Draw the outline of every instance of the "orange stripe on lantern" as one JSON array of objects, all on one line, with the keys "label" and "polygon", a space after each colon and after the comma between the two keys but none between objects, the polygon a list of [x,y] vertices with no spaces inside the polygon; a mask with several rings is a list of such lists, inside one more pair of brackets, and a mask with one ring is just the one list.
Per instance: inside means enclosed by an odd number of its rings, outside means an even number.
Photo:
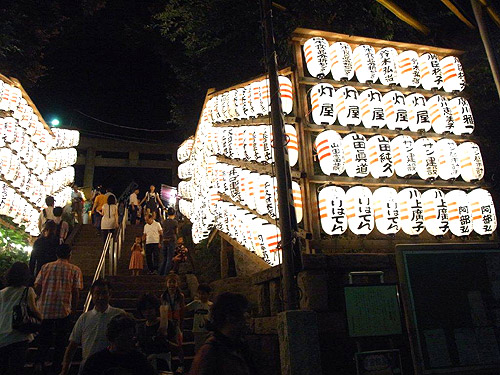
[{"label": "orange stripe on lantern", "polygon": [[473,220],[481,219],[483,217],[480,215],[479,216],[475,216],[474,215]]},{"label": "orange stripe on lantern", "polygon": [[320,216],[321,219],[328,217],[328,215],[327,214],[323,214],[321,215]]},{"label": "orange stripe on lantern", "polygon": [[430,121],[432,122],[430,123],[434,123],[437,119],[441,118],[441,115],[439,115]]},{"label": "orange stripe on lantern", "polygon": [[347,219],[349,219],[356,216],[354,215],[356,214],[349,214],[351,215],[347,215]]},{"label": "orange stripe on lantern", "polygon": [[319,160],[321,160],[325,158],[326,157],[331,156],[331,153],[327,152],[329,153],[326,153],[319,157]]},{"label": "orange stripe on lantern", "polygon": [[460,219],[459,218],[459,216],[452,216],[454,217],[449,217],[450,222],[452,220]]},{"label": "orange stripe on lantern", "polygon": [[408,220],[409,218],[409,216],[405,215],[406,216],[402,216],[401,219],[402,220]]},{"label": "orange stripe on lantern", "polygon": [[376,220],[381,218],[384,216],[382,215],[379,215],[375,216],[375,218]]},{"label": "orange stripe on lantern", "polygon": [[444,77],[444,82],[445,82],[452,78],[457,76],[457,74],[453,74],[449,76],[445,78]]},{"label": "orange stripe on lantern", "polygon": [[437,218],[436,217],[436,215],[431,215],[423,218],[426,220],[433,219]]},{"label": "orange stripe on lantern", "polygon": [[379,161],[379,160],[380,159],[377,158],[373,159],[371,162],[370,160],[370,165],[375,163]]}]

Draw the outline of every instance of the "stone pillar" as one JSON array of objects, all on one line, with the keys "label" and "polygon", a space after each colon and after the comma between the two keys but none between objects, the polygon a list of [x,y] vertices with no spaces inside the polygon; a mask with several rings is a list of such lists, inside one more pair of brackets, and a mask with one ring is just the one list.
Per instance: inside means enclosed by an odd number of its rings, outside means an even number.
[{"label": "stone pillar", "polygon": [[273,316],[277,315],[277,314],[283,310],[283,307],[281,297],[281,287],[280,280],[278,279],[274,279],[269,281],[269,291],[270,311],[270,315]]},{"label": "stone pillar", "polygon": [[300,308],[306,310],[313,310],[317,312],[328,311],[328,277],[326,273],[321,271],[301,271],[298,275],[297,281],[299,289],[302,291],[300,301]]},{"label": "stone pillar", "polygon": [[85,166],[84,173],[83,186],[92,189],[93,187],[94,168],[95,166],[95,149],[91,148],[88,148],[87,151],[85,159]]},{"label": "stone pillar", "polygon": [[131,166],[136,166],[138,165],[139,157],[139,152],[137,151],[130,151],[129,154],[129,162]]}]

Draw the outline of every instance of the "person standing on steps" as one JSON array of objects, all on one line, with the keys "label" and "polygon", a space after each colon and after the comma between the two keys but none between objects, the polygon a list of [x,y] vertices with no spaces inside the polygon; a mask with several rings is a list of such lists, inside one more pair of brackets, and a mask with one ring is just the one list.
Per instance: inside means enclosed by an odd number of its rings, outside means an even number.
[{"label": "person standing on steps", "polygon": [[107,203],[108,196],[105,195],[105,189],[101,188],[94,200],[93,207],[92,206],[93,223],[97,230],[99,236],[101,233],[101,225],[102,213],[101,215],[103,205]]},{"label": "person standing on steps", "polygon": [[76,214],[77,220],[79,224],[83,224],[83,214],[82,216],[84,203],[85,200],[83,195],[78,189],[78,187],[75,183],[73,186],[73,190],[71,194],[72,208],[72,214]]},{"label": "person standing on steps", "polygon": [[146,210],[145,215],[146,219],[148,214],[152,214],[154,219],[160,219],[158,210],[160,205],[165,211],[165,207],[158,194],[155,190],[155,186],[151,185],[149,190],[139,204],[142,205],[145,201]]},{"label": "person standing on steps", "polygon": [[66,221],[62,219],[63,209],[62,207],[55,207],[53,211],[54,217],[54,221],[57,226],[56,232],[56,236],[59,240],[59,244],[63,244],[67,237],[69,232],[69,225]]},{"label": "person standing on steps", "polygon": [[43,209],[41,213],[40,214],[38,224],[40,232],[41,232],[43,228],[46,221],[51,220],[53,221],[55,217],[54,218],[53,212],[55,201],[53,197],[51,196],[47,196],[45,200],[47,207]]},{"label": "person standing on steps", "polygon": [[101,222],[101,231],[103,235],[103,241],[105,241],[108,233],[114,234],[119,225],[118,208],[116,203],[116,199],[114,195],[107,196],[107,201],[102,207],[99,213],[100,213],[102,217]]},{"label": "person standing on steps", "polygon": [[173,207],[169,207],[167,210],[167,219],[162,221],[163,238],[163,242],[162,253],[163,257],[162,264],[160,268],[160,275],[166,276],[172,268],[172,261],[174,254],[177,239],[178,229],[178,222],[175,218],[176,213]]},{"label": "person standing on steps", "polygon": [[158,273],[159,251],[161,247],[163,234],[161,224],[154,220],[153,215],[149,214],[151,215],[146,216],[146,223],[144,227],[143,234],[143,239],[146,243],[145,248],[147,265],[150,273]]},{"label": "person standing on steps", "polygon": [[139,276],[141,272],[144,268],[143,259],[142,236],[136,236],[135,241],[131,248],[131,258],[129,264],[129,268],[132,272],[132,276]]},{"label": "person standing on steps", "polygon": [[57,226],[55,222],[50,220],[45,223],[40,237],[34,242],[32,251],[30,255],[29,268],[32,275],[35,278],[44,264],[57,260],[56,250],[59,245],[59,238],[56,236]]},{"label": "person standing on steps", "polygon": [[138,198],[139,190],[137,187],[129,197],[130,217],[130,221],[131,225],[136,225],[137,223],[137,212],[139,205],[140,207]]},{"label": "person standing on steps", "polygon": [[193,329],[192,329],[195,345],[195,352],[196,354],[205,341],[209,332],[207,328],[210,318],[210,313],[213,303],[209,300],[210,294],[212,290],[208,284],[199,284],[197,291],[198,293],[198,298],[186,305],[186,311],[194,311]]}]

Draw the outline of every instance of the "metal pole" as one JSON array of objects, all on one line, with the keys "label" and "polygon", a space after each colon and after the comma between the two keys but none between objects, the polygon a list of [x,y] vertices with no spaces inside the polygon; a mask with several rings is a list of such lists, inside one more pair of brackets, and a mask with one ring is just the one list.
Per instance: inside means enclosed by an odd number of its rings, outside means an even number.
[{"label": "metal pole", "polygon": [[275,166],[277,182],[279,221],[281,233],[282,266],[282,285],[284,310],[294,310],[298,308],[296,283],[294,271],[294,257],[300,257],[300,245],[295,235],[298,231],[293,201],[290,166],[288,156],[284,126],[284,120],[281,105],[274,35],[272,20],[271,0],[261,0],[262,12],[266,43],[266,57],[268,69],[270,89],[271,109]]},{"label": "metal pole", "polygon": [[492,48],[490,42],[487,29],[485,23],[484,25],[482,10],[482,5],[476,0],[471,0],[471,4],[474,12],[475,19],[479,29],[480,34],[487,56],[490,66],[497,90],[498,94],[500,98],[500,75],[497,62]]}]

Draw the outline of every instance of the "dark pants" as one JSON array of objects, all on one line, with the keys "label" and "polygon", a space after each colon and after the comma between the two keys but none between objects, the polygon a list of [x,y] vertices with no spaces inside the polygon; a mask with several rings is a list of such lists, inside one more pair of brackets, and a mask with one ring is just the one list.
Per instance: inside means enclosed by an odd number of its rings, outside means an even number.
[{"label": "dark pants", "polygon": [[102,215],[96,211],[93,213],[94,219],[94,225],[97,229],[100,234],[101,231],[101,225]]},{"label": "dark pants", "polygon": [[115,232],[115,229],[102,229],[102,235],[103,243],[105,243],[108,233],[111,233],[113,236]]},{"label": "dark pants", "polygon": [[52,361],[54,370],[58,370],[63,360],[65,349],[68,343],[68,339],[71,328],[71,316],[58,319],[43,319],[38,338],[37,336],[38,345],[38,349],[35,362],[43,364],[47,359],[48,352],[50,347],[54,345],[54,355]]},{"label": "dark pants", "polygon": [[24,372],[24,366],[26,362],[26,358],[28,346],[28,341],[24,341],[20,342],[17,342],[0,348],[0,374],[7,375],[22,375]]},{"label": "dark pants", "polygon": [[133,205],[129,206],[130,210],[130,224],[135,225],[137,220],[137,206],[131,206]]},{"label": "dark pants", "polygon": [[159,250],[158,243],[153,243],[155,244],[146,244],[145,249],[147,265],[150,272],[157,271],[158,271],[159,255]]},{"label": "dark pants", "polygon": [[173,240],[171,241],[164,241],[163,243],[162,252],[163,258],[159,273],[164,276],[168,274],[172,268],[172,260],[174,255],[175,249],[175,241]]}]

